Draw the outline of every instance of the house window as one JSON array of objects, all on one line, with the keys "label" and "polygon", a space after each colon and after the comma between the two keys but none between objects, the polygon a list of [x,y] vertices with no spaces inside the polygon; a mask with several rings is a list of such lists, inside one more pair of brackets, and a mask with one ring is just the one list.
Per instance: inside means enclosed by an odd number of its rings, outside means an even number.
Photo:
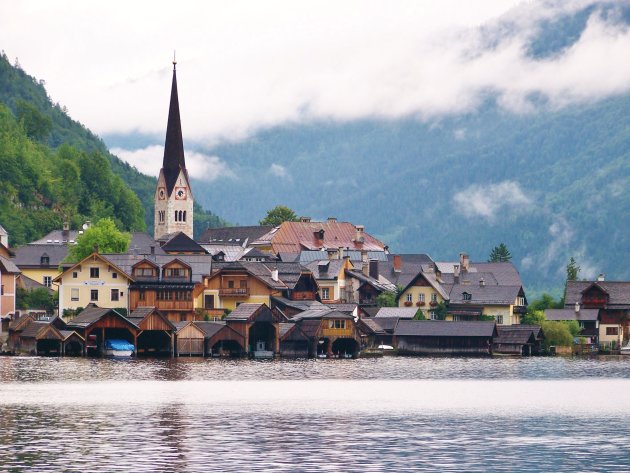
[{"label": "house window", "polygon": [[247,288],[247,280],[240,280],[239,284],[240,288],[245,289]]},{"label": "house window", "polygon": [[50,264],[49,257],[50,256],[45,255],[43,256],[41,256],[40,262],[42,266],[47,266]]},{"label": "house window", "polygon": [[525,306],[525,298],[523,297],[517,297],[516,305],[519,306]]},{"label": "house window", "polygon": [[504,322],[503,315],[497,315],[496,318],[496,322],[499,324],[503,324]]},{"label": "house window", "polygon": [[421,302],[425,302],[425,295],[424,293],[420,293],[419,295],[418,293],[418,301]]},{"label": "house window", "polygon": [[134,273],[137,276],[141,276],[150,277],[154,275],[154,270],[151,268],[135,268]]},{"label": "house window", "polygon": [[612,336],[616,336],[619,334],[619,330],[618,327],[606,327],[606,335]]},{"label": "house window", "polygon": [[91,267],[90,270],[90,278],[99,278],[99,268],[97,267]]},{"label": "house window", "polygon": [[0,288],[0,295],[4,295],[4,285],[1,285]]},{"label": "house window", "polygon": [[76,272],[72,272],[72,278],[74,279],[78,278],[78,272],[74,271]]},{"label": "house window", "polygon": [[430,311],[430,319],[433,320],[437,320],[437,316],[435,312],[436,311]]},{"label": "house window", "polygon": [[322,299],[324,300],[328,300],[330,299],[329,288],[322,288]]},{"label": "house window", "polygon": [[228,288],[234,288],[234,282],[233,280],[229,280],[228,283]]},{"label": "house window", "polygon": [[118,274],[115,272],[113,272],[112,275],[112,279],[117,279]]},{"label": "house window", "polygon": [[98,301],[98,290],[96,289],[92,289],[90,292],[90,300],[93,301]]},{"label": "house window", "polygon": [[144,301],[146,296],[145,297],[145,292],[144,290],[140,290],[139,293],[139,300]]},{"label": "house window", "polygon": [[119,301],[119,293],[118,289],[111,289],[111,301]]},{"label": "house window", "polygon": [[431,296],[431,302],[437,302],[437,293],[432,293]]},{"label": "house window", "polygon": [[329,328],[340,329],[345,329],[346,327],[346,321],[344,320],[330,320],[329,323]]},{"label": "house window", "polygon": [[71,291],[71,301],[79,301],[79,289],[77,288],[72,288]]},{"label": "house window", "polygon": [[169,277],[179,277],[184,276],[184,272],[183,269],[179,268],[167,268],[166,271],[166,276]]},{"label": "house window", "polygon": [[48,276],[44,276],[43,279],[43,283],[46,287],[50,288],[52,283],[52,277]]},{"label": "house window", "polygon": [[464,292],[463,295],[463,300],[468,301],[472,300],[472,295],[470,293]]},{"label": "house window", "polygon": [[406,301],[408,302],[412,302],[413,300],[413,295],[410,293],[409,292],[406,296]]}]

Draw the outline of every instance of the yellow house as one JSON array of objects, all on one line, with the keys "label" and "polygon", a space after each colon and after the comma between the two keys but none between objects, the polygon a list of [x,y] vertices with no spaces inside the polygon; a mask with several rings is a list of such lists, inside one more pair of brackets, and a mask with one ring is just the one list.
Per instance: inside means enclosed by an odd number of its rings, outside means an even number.
[{"label": "yellow house", "polygon": [[463,321],[478,320],[483,316],[492,316],[499,325],[519,325],[521,315],[525,313],[527,304],[522,286],[504,286],[493,284],[486,284],[482,277],[477,284],[454,284],[449,295],[449,300],[447,320]]},{"label": "yellow house", "polygon": [[213,265],[213,271],[211,275],[204,277],[203,284],[195,293],[195,308],[201,308],[207,311],[209,315],[217,315],[213,312],[223,313],[225,309],[232,311],[242,303],[250,303],[271,305],[271,295],[280,296],[287,287],[283,282],[279,280],[278,272],[270,269],[262,263],[246,262],[233,262],[231,263],[217,264]]},{"label": "yellow house", "polygon": [[399,296],[398,303],[398,307],[416,307],[425,313],[425,317],[433,319],[435,315],[433,312],[434,308],[441,302],[448,301],[449,297],[443,286],[438,282],[434,273],[420,271],[403,289]]},{"label": "yellow house", "polygon": [[64,310],[69,309],[85,308],[88,304],[92,303],[104,308],[124,308],[129,309],[129,300],[128,291],[129,283],[134,280],[125,272],[97,253],[93,253],[81,261],[67,268],[52,281],[59,287],[59,313],[63,314]]},{"label": "yellow house", "polygon": [[349,258],[344,258],[340,259],[325,259],[311,262],[305,265],[313,274],[318,284],[320,297],[323,303],[336,303],[352,301],[353,296],[351,287],[347,287],[346,280],[346,270],[350,270],[354,267]]}]

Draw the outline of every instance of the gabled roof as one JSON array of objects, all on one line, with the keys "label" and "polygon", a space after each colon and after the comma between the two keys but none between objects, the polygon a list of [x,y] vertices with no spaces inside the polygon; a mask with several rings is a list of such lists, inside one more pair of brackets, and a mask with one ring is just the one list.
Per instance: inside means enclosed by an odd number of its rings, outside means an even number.
[{"label": "gabled roof", "polygon": [[630,281],[567,281],[565,296],[565,303],[567,308],[571,308],[576,302],[581,302],[582,292],[595,284],[608,294],[608,306],[617,305],[630,306]]},{"label": "gabled roof", "polygon": [[176,326],[155,307],[146,307],[138,307],[131,312],[127,318],[131,322],[135,325],[139,327],[144,320],[151,315],[155,313],[160,319],[174,330],[176,330]]},{"label": "gabled roof", "polygon": [[274,228],[271,226],[238,226],[234,227],[209,228],[205,230],[199,239],[199,243],[219,243],[245,246],[266,234]]},{"label": "gabled roof", "polygon": [[[522,286],[509,286],[487,285],[483,286],[472,284],[458,284],[452,286],[449,295],[449,305],[458,304],[507,305],[514,304],[522,290]],[[468,300],[464,299],[464,293],[468,294],[472,297]]]},{"label": "gabled roof", "polygon": [[122,254],[103,254],[106,259],[127,272],[127,274],[131,274],[133,266],[142,260],[146,259],[156,264],[161,267],[175,260],[179,260],[190,267],[192,272],[192,283],[203,282],[203,276],[211,274],[212,260],[211,255],[170,255],[166,254],[144,255]]},{"label": "gabled roof", "polygon": [[321,325],[321,319],[304,319],[299,322],[297,329],[307,337],[312,339],[316,337],[318,332]]},{"label": "gabled roof", "polygon": [[210,338],[221,330],[226,327],[225,322],[218,322],[200,321],[196,321],[192,323],[201,330],[204,334],[204,338]]},{"label": "gabled roof", "polygon": [[498,325],[497,328],[498,336],[494,338],[493,342],[496,344],[523,344],[534,343],[537,341],[534,331],[530,329],[522,329],[517,326],[506,326]]},{"label": "gabled roof", "polygon": [[162,243],[161,246],[162,250],[167,253],[193,253],[206,254],[207,252],[204,248],[183,232],[180,231],[164,235],[158,240]]},{"label": "gabled roof", "polygon": [[491,321],[463,322],[437,321],[428,321],[400,320],[398,323],[394,333],[397,336],[446,337],[486,337],[490,338],[496,336],[497,332],[495,322]]},{"label": "gabled roof", "polygon": [[70,328],[87,328],[97,322],[103,317],[111,313],[137,328],[138,328],[134,323],[119,313],[114,309],[106,308],[102,308],[95,306],[88,306],[78,315],[71,320],[67,325]]},{"label": "gabled roof", "polygon": [[[362,241],[357,238],[357,227],[349,222],[326,221],[324,222],[284,222],[252,243],[256,246],[271,245],[275,253],[297,253],[303,250],[318,250],[322,248],[338,249],[340,247],[352,250],[384,251],[385,245],[367,233],[362,232]],[[323,239],[319,239],[316,235],[323,231]]]},{"label": "gabled roof", "polygon": [[357,279],[359,281],[363,284],[367,284],[369,285],[378,291],[383,292],[387,291],[392,292],[396,291],[396,285],[391,283],[386,279],[380,276],[379,275],[379,279],[376,279],[364,274],[363,272],[357,269],[346,270],[346,276]]},{"label": "gabled roof", "polygon": [[[460,282],[468,281],[472,284],[477,284],[482,277],[483,277],[487,285],[524,286],[519,273],[513,263],[509,262],[498,262],[494,263],[484,262],[470,262],[468,271],[460,271]],[[454,266],[459,265],[459,262],[434,262],[441,274],[441,277],[445,284],[454,284]]]},{"label": "gabled roof", "polygon": [[275,303],[285,307],[290,307],[296,310],[304,311],[315,308],[327,309],[326,305],[319,301],[299,300],[295,301],[282,297],[272,296],[271,299]]},{"label": "gabled roof", "polygon": [[125,277],[131,281],[134,281],[130,270],[126,270],[120,267],[106,255],[96,253],[92,253],[84,258],[80,261],[67,267],[63,272],[53,279],[53,281],[58,282],[62,279],[64,275],[72,271],[81,265],[84,264],[90,260],[98,259],[105,264],[113,267],[113,269],[120,273]]},{"label": "gabled roof", "polygon": [[21,272],[19,268],[15,265],[13,261],[3,256],[0,256],[0,271],[5,274],[18,274]]},{"label": "gabled roof", "polygon": [[54,293],[54,290],[28,277],[23,274],[20,274],[17,279],[17,285],[22,288],[26,290],[40,289],[44,289],[50,293],[50,294]]},{"label": "gabled roof", "polygon": [[312,309],[301,312],[292,317],[292,320],[297,321],[306,319],[315,320],[342,319],[354,320],[353,316],[347,313],[338,311],[333,309]]},{"label": "gabled roof", "polygon": [[546,319],[550,321],[566,321],[570,320],[583,321],[598,321],[599,309],[589,309],[581,308],[577,313],[574,308],[565,308],[563,309],[547,309],[544,311]]},{"label": "gabled roof", "polygon": [[[395,255],[389,254],[386,262],[379,263],[379,273],[394,285],[399,285],[405,288],[415,279],[422,270],[422,265],[427,264],[432,262],[431,258],[425,254],[403,254]],[[394,267],[394,262],[399,258],[401,263],[400,271],[396,271]]]},{"label": "gabled roof", "polygon": [[68,246],[58,244],[54,245],[42,244],[28,244],[14,250],[16,255],[13,261],[18,267],[28,268],[31,267],[41,267],[41,259],[44,254],[48,254],[49,262],[48,267],[53,268],[58,267],[68,254]]},{"label": "gabled roof", "polygon": [[414,307],[382,307],[376,314],[375,318],[389,318],[410,319],[414,318],[418,308]]},{"label": "gabled roof", "polygon": [[20,317],[11,321],[8,328],[11,331],[19,331],[24,329],[30,323],[34,322],[34,318],[30,315],[23,315]]},{"label": "gabled roof", "polygon": [[271,322],[275,318],[272,312],[266,304],[262,303],[241,303],[227,316],[223,319],[228,323],[237,321],[244,322],[252,322],[261,317]]},{"label": "gabled roof", "polygon": [[339,259],[333,260],[324,259],[315,261],[305,264],[305,267],[312,271],[315,278],[317,279],[336,280],[344,266],[344,261]]}]

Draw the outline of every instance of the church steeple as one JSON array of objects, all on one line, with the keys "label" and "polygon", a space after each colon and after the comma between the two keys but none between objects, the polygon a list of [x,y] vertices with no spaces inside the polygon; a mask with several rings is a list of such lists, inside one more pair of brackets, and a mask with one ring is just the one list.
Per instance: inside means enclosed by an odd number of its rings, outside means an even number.
[{"label": "church steeple", "polygon": [[176,73],[176,62],[174,59],[173,64],[173,70],[172,85],[167,127],[164,150],[163,167],[168,195],[171,195],[181,169],[186,173],[185,160],[179,108]]},{"label": "church steeple", "polygon": [[192,238],[194,229],[193,220],[194,203],[189,177],[186,169],[179,107],[176,74],[176,63],[174,59],[173,64],[173,75],[170,102],[162,168],[159,173],[155,196],[155,229],[154,234],[156,240],[176,232],[182,232]]}]

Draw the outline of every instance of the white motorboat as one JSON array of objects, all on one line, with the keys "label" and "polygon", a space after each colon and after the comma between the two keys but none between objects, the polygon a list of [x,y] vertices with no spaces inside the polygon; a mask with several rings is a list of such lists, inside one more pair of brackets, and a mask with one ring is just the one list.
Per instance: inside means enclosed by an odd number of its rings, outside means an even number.
[{"label": "white motorboat", "polygon": [[130,343],[125,340],[117,339],[109,339],[105,341],[104,352],[105,356],[114,357],[129,357],[133,354],[135,349],[134,345]]}]

